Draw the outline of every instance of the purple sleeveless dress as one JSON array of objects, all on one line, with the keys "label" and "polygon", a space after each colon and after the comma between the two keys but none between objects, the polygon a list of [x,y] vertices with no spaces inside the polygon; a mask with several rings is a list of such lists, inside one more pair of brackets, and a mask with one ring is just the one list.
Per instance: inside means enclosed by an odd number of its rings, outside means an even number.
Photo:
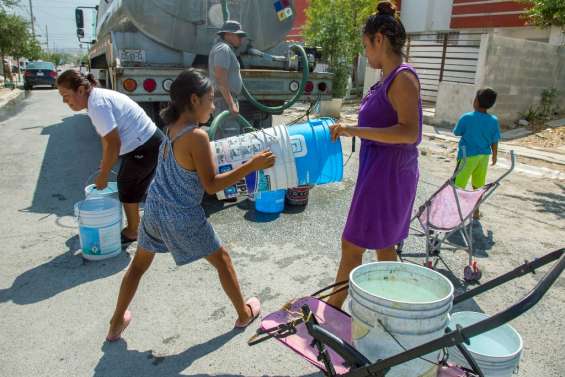
[{"label": "purple sleeveless dress", "polygon": [[[387,144],[362,139],[359,158],[360,162],[357,181],[348,217],[342,238],[357,246],[368,249],[383,249],[394,245],[407,238],[419,175],[417,145],[421,142],[422,126],[422,108],[420,99],[419,104],[419,135],[416,144]],[[373,85],[361,103],[358,118],[358,127],[385,128],[398,124],[398,117],[387,96],[388,89],[396,76],[403,71],[409,71],[418,77],[411,65],[401,64],[382,82]]]}]

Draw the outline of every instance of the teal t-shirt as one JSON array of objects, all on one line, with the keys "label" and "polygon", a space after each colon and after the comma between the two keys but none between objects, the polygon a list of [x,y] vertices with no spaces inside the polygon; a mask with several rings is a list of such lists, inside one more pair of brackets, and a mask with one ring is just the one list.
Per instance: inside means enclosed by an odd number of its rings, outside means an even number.
[{"label": "teal t-shirt", "polygon": [[462,147],[465,147],[465,152],[467,157],[486,154],[487,155],[492,153],[491,146],[499,141],[500,137],[499,123],[497,117],[491,114],[476,111],[463,114],[458,121],[453,131],[456,136],[461,136],[459,143],[458,159],[463,158]]}]

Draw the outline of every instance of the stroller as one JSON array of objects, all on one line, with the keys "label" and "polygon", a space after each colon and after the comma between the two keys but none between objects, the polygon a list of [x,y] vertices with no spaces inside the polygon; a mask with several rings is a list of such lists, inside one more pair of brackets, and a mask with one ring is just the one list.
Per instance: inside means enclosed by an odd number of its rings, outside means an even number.
[{"label": "stroller", "polygon": [[[469,258],[468,264],[464,270],[464,281],[469,282],[475,282],[481,279],[482,273],[474,257],[474,252],[472,240],[472,233],[473,215],[476,209],[491,196],[500,185],[501,181],[511,173],[515,166],[515,155],[511,150],[511,167],[497,179],[476,190],[468,191],[455,186],[455,178],[462,169],[466,162],[465,156],[451,177],[423,204],[419,208],[415,216],[411,219],[411,223],[417,219],[422,229],[411,226],[410,229],[416,236],[426,236],[426,253],[424,265],[430,268],[435,268],[440,258],[440,252],[442,248],[446,250],[456,250],[462,246],[449,241],[450,236],[460,232]],[[402,260],[403,242],[396,246],[398,255]]]},{"label": "stroller", "polygon": [[[469,339],[498,327],[518,317],[537,304],[560,275],[565,267],[565,248],[561,248],[531,262],[527,262],[515,269],[477,287],[455,297],[453,303],[455,305],[529,273],[535,273],[537,269],[554,261],[558,260],[529,294],[516,304],[488,318],[466,327],[458,326],[454,329],[447,328],[445,335],[421,345],[408,349],[400,353],[373,363],[351,345],[352,332],[350,315],[325,303],[323,299],[342,290],[347,289],[347,282],[338,283],[320,290],[311,296],[302,298],[288,304],[280,310],[264,317],[257,332],[247,343],[252,346],[273,338],[286,345],[329,376],[366,377],[385,377],[391,368],[445,348],[456,346],[467,362],[471,369],[448,364],[446,358],[437,363],[437,377],[484,377],[483,372],[463,343],[469,344]],[[343,286],[328,295],[320,296],[324,291]]]}]

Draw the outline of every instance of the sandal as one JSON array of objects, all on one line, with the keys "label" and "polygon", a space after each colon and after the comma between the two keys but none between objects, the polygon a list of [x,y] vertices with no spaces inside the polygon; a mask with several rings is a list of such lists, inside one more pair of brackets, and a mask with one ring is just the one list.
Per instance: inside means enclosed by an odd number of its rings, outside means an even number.
[{"label": "sandal", "polygon": [[124,314],[123,320],[124,320],[122,327],[118,333],[119,334],[112,336],[107,334],[106,341],[110,342],[114,342],[120,339],[122,334],[126,329],[130,323],[132,319],[132,315],[130,311],[126,310]]},{"label": "sandal", "polygon": [[246,305],[250,308],[251,314],[252,316],[247,322],[243,323],[238,320],[236,320],[234,327],[240,329],[246,328],[249,325],[258,317],[261,311],[261,307],[259,299],[255,297],[252,297],[246,301]]}]

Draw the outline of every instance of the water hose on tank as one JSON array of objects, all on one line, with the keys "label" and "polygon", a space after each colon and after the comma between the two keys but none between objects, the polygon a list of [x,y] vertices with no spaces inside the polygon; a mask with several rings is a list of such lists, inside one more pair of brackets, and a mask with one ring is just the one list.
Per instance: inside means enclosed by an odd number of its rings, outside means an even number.
[{"label": "water hose on tank", "polygon": [[[213,120],[208,131],[208,133],[210,140],[214,140],[218,127],[224,122],[226,118],[230,117],[231,115],[230,111],[225,110],[213,119]],[[243,133],[251,132],[256,130],[247,119],[238,113],[237,120],[243,128]]]}]

